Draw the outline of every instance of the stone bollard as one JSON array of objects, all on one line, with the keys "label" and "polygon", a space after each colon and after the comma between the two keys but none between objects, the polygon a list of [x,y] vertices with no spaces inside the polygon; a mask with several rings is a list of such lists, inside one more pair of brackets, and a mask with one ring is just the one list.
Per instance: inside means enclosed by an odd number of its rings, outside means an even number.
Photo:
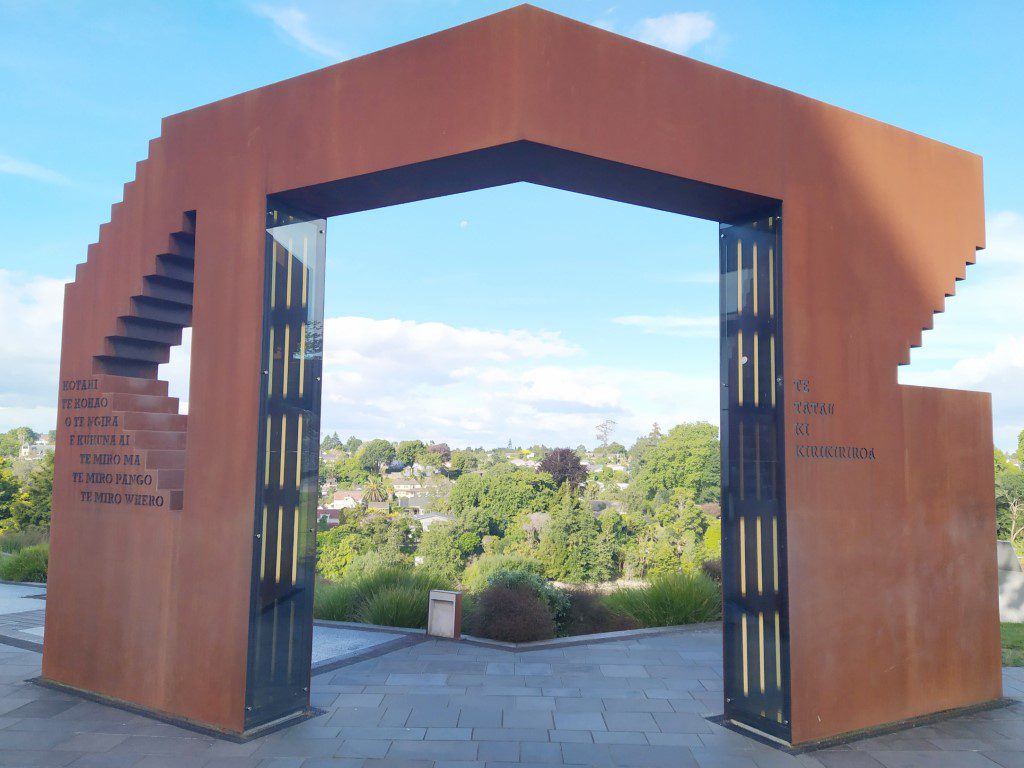
[{"label": "stone bollard", "polygon": [[445,590],[431,590],[429,597],[427,635],[453,639],[459,639],[461,624],[461,592]]}]

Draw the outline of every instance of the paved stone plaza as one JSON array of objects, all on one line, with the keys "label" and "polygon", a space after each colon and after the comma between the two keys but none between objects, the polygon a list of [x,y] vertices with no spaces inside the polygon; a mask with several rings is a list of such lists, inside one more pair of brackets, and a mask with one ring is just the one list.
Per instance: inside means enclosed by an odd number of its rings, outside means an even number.
[{"label": "paved stone plaza", "polygon": [[[25,682],[40,673],[40,653],[0,644],[0,765],[170,768],[257,766],[264,768],[371,767],[425,768],[555,764],[666,768],[825,766],[838,768],[930,766],[956,768],[1024,766],[1024,703],[793,757],[710,723],[705,716],[721,712],[721,631],[701,628],[629,639],[524,652],[513,652],[448,641],[425,640],[313,677],[313,701],[324,713],[292,728],[243,744],[218,739]],[[1024,670],[1008,669],[1005,674],[1007,696],[1024,698]]]}]

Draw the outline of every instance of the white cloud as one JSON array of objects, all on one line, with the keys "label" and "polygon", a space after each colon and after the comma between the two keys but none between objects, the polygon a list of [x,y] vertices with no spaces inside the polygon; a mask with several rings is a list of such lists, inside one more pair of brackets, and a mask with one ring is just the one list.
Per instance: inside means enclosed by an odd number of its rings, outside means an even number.
[{"label": "white cloud", "polygon": [[329,44],[319,39],[310,28],[310,18],[305,12],[293,6],[276,6],[265,3],[261,3],[253,7],[254,13],[271,21],[278,29],[301,47],[309,52],[335,60],[344,58],[343,54]]},{"label": "white cloud", "polygon": [[56,184],[65,185],[70,183],[68,179],[58,172],[28,161],[18,159],[4,154],[0,154],[0,174],[5,174],[19,176],[37,181]]},{"label": "white cloud", "polygon": [[956,283],[956,295],[946,299],[945,312],[935,316],[934,329],[923,332],[922,348],[911,350],[911,365],[899,368],[898,377],[901,383],[952,388],[965,388],[992,392],[995,443],[1004,448],[1015,448],[1017,434],[1024,426],[1024,318],[1024,306],[1020,299],[1020,286],[1024,284],[1024,216],[1016,212],[1002,211],[989,216],[987,222],[987,248],[978,254],[977,264],[968,268],[966,281]]},{"label": "white cloud", "polygon": [[716,25],[710,14],[706,12],[678,12],[655,17],[642,19],[631,29],[630,36],[647,43],[681,54],[685,53],[696,45],[709,39],[715,33]]},{"label": "white cloud", "polygon": [[501,445],[511,438],[517,443],[543,442],[564,445],[592,442],[593,426],[605,418],[614,418],[619,424],[619,438],[627,440],[648,431],[654,419],[664,424],[697,419],[717,420],[717,380],[665,372],[589,365],[571,365],[583,352],[556,333],[536,333],[518,330],[491,331],[393,319],[381,320],[359,317],[330,318],[325,325],[325,356],[322,429],[367,437],[434,439],[457,445]]},{"label": "white cloud", "polygon": [[697,337],[712,337],[718,334],[719,319],[717,316],[694,317],[667,315],[660,316],[640,315],[627,315],[613,318],[613,322],[620,325],[636,327],[646,333],[690,338]]},{"label": "white cloud", "polygon": [[0,294],[4,301],[4,329],[0,336],[0,355],[5,373],[0,379],[0,429],[5,430],[26,424],[39,431],[47,431],[55,427],[63,298],[65,281],[46,277],[28,275],[0,269]]},{"label": "white cloud", "polygon": [[985,262],[1008,263],[1024,266],[1024,215],[1013,211],[1002,211],[994,214],[987,219],[987,248],[981,252],[980,258]]}]

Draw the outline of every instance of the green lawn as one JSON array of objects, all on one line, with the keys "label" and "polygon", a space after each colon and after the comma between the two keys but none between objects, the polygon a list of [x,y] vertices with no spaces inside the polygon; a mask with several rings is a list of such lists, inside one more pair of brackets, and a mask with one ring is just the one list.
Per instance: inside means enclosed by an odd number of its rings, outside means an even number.
[{"label": "green lawn", "polygon": [[1001,623],[1002,662],[1004,666],[1024,666],[1024,623]]}]

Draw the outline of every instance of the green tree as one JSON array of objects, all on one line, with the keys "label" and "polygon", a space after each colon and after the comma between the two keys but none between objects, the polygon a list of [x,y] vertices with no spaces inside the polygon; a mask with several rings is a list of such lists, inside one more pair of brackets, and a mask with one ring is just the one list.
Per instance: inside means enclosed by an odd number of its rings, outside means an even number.
[{"label": "green tree", "polygon": [[23,494],[20,481],[14,473],[9,459],[0,457],[0,532],[6,527],[14,525],[14,515],[15,507],[22,503]]},{"label": "green tree", "polygon": [[471,531],[482,537],[486,535],[505,536],[518,518],[529,513],[546,511],[553,493],[554,485],[549,475],[505,463],[491,465],[482,475],[462,475],[454,484],[449,499],[452,512],[465,530]]},{"label": "green tree", "polygon": [[366,471],[370,473],[378,473],[382,467],[387,467],[395,458],[395,447],[389,442],[382,439],[374,439],[361,445],[356,455],[359,465]]},{"label": "green tree", "polygon": [[461,473],[467,472],[475,470],[479,467],[479,459],[476,453],[470,450],[456,450],[452,452],[451,467],[454,472]]},{"label": "green tree", "polygon": [[50,524],[52,504],[54,469],[54,455],[52,451],[48,451],[31,472],[24,486],[23,500],[14,505],[13,512],[14,521],[20,529],[35,527],[48,528]]},{"label": "green tree", "polygon": [[321,445],[321,450],[324,451],[336,450],[342,447],[342,444],[336,432],[323,438]]},{"label": "green tree", "polygon": [[407,466],[412,464],[417,460],[417,456],[426,448],[422,440],[408,440],[399,442],[396,451],[396,458]]},{"label": "green tree", "polygon": [[582,583],[604,581],[612,577],[614,566],[611,548],[605,545],[599,545],[600,531],[599,525],[589,508],[584,508],[567,483],[562,485],[552,505],[550,519],[542,531],[538,554],[549,578],[572,583]]},{"label": "green tree", "polygon": [[668,434],[658,439],[648,438],[649,442],[634,446],[639,456],[632,454],[634,477],[627,496],[632,511],[652,510],[652,502],[666,503],[677,488],[689,491],[695,504],[718,501],[720,480],[720,451],[716,427],[705,421],[678,425],[670,430]]},{"label": "green tree", "polygon": [[363,441],[354,436],[350,436],[344,444],[344,450],[350,454],[355,454],[361,446]]},{"label": "green tree", "polygon": [[325,579],[336,580],[342,578],[356,556],[361,554],[361,540],[358,535],[351,533],[345,533],[341,528],[335,528],[324,532],[317,534],[317,570]]},{"label": "green tree", "polygon": [[453,582],[459,580],[468,558],[479,550],[481,543],[480,537],[474,533],[465,531],[452,522],[439,522],[432,525],[422,536],[416,554],[423,558],[423,566],[429,570],[445,577]]},{"label": "green tree", "polygon": [[998,535],[1002,538],[1016,544],[1021,541],[1024,536],[1024,472],[1018,471],[1014,472],[1006,471],[998,475],[995,482],[996,507]]},{"label": "green tree", "polygon": [[388,481],[380,475],[371,475],[364,485],[364,493],[363,497],[365,501],[378,503],[387,501],[391,495],[391,489]]},{"label": "green tree", "polygon": [[0,435],[0,457],[14,458],[18,456],[22,441],[19,436],[18,429],[13,429]]}]

